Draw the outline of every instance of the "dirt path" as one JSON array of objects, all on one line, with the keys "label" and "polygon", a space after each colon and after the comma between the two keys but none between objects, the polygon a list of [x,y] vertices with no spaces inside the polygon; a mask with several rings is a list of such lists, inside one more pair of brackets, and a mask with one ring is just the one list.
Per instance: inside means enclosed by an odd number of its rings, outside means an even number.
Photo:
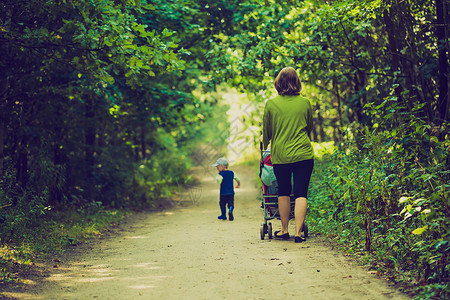
[{"label": "dirt path", "polygon": [[[195,190],[194,204],[160,213],[136,215],[135,220],[124,226],[120,234],[103,240],[86,253],[80,253],[74,259],[64,261],[28,293],[15,294],[19,299],[327,299],[409,299],[349,259],[329,248],[311,234],[306,243],[295,244],[292,239],[287,241],[260,239],[259,231],[263,218],[254,182],[255,176],[247,167],[231,168],[238,172],[242,180],[242,188],[237,190],[235,216],[235,221],[218,221],[217,216],[219,211],[217,185],[209,175],[202,176],[200,189]],[[279,221],[273,220],[274,229],[279,229]]]}]

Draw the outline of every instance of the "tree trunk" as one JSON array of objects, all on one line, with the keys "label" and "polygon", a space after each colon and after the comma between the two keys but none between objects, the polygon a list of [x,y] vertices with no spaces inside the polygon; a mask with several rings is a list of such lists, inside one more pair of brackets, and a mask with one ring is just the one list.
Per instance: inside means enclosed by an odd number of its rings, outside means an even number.
[{"label": "tree trunk", "polygon": [[145,126],[141,126],[141,145],[142,159],[145,159],[146,157],[146,141],[145,136],[146,138],[146,133]]},{"label": "tree trunk", "polygon": [[372,252],[371,237],[371,221],[367,218],[366,217],[364,221],[365,231],[365,250],[369,252],[370,253]]},{"label": "tree trunk", "polygon": [[3,106],[4,105],[0,106],[1,110],[0,115],[0,179],[3,175],[4,155],[4,137],[5,117],[3,113]]},{"label": "tree trunk", "polygon": [[444,122],[449,120],[449,104],[450,100],[449,89],[449,83],[450,83],[448,71],[448,61],[447,57],[448,45],[448,26],[449,26],[447,17],[448,15],[448,9],[446,1],[440,0],[436,0],[435,3],[436,7],[437,25],[436,33],[438,41],[439,69],[438,77],[439,85],[438,115],[436,120],[438,124],[442,124]]},{"label": "tree trunk", "polygon": [[[56,173],[58,174],[55,175],[55,179],[50,187],[50,190],[49,205],[59,208],[62,206],[63,194],[62,188],[60,184],[60,180],[59,176],[65,176],[65,173],[64,175]],[[53,148],[54,155],[53,162],[56,167],[60,167],[62,164],[62,155],[61,150],[58,145]]]},{"label": "tree trunk", "polygon": [[[134,150],[133,150],[135,162],[139,162],[140,160],[140,152],[139,147],[134,147]],[[133,140],[134,145],[138,145],[139,143],[137,134],[133,134],[130,138],[134,139]]]},{"label": "tree trunk", "polygon": [[[318,124],[318,120],[316,120],[315,125],[315,127],[314,125],[311,133],[312,135],[312,140],[310,141],[316,142],[320,141],[318,139],[317,128]],[[319,116],[319,113],[318,114]]]},{"label": "tree trunk", "polygon": [[[9,79],[8,75],[10,70],[6,64],[4,67],[0,68],[0,129],[0,179],[3,175],[4,157],[4,139],[6,119],[7,115],[6,116],[7,107],[6,109],[7,101],[7,93],[9,85]],[[12,9],[8,9],[5,15],[1,17],[4,28],[6,32],[10,32],[10,28],[12,13]],[[0,52],[4,57],[9,57],[11,52],[10,48],[7,43],[2,42],[4,43],[0,43]]]},{"label": "tree trunk", "polygon": [[[324,119],[321,113],[320,106],[320,105],[318,102],[316,105],[317,115],[316,126],[314,126],[313,135],[313,137],[315,142],[324,142],[325,140],[324,126],[323,123]],[[317,134],[317,129],[320,132],[318,133]]]},{"label": "tree trunk", "polygon": [[341,98],[337,81],[334,77],[333,82],[333,87],[336,97],[335,105],[334,103],[333,106],[337,106],[336,107],[338,114],[338,121],[337,119],[338,127],[338,137],[339,141],[342,141],[342,135],[343,123],[342,119],[341,102]]},{"label": "tree trunk", "polygon": [[19,184],[23,187],[25,187],[27,183],[28,179],[28,157],[27,150],[28,138],[25,136],[21,136],[23,137],[19,137],[19,141],[18,145],[17,150],[18,155],[16,164],[17,176],[17,180]]},{"label": "tree trunk", "polygon": [[336,145],[338,145],[340,142],[340,132],[338,128],[338,126],[336,126],[337,123],[335,119],[332,124],[334,125],[333,128],[333,140]]},{"label": "tree trunk", "polygon": [[[389,50],[391,57],[391,67],[392,73],[397,71],[401,71],[400,56],[400,51],[402,48],[402,42],[405,38],[399,37],[401,29],[397,27],[394,21],[395,16],[395,12],[391,12],[394,8],[392,4],[390,8],[383,11],[383,19],[386,26],[386,30],[388,41]],[[402,94],[403,88],[400,84],[395,88],[395,92],[399,102],[403,102],[404,100]],[[399,78],[395,78],[396,83],[399,83]],[[413,107],[407,107],[411,110]]]},{"label": "tree trunk", "polygon": [[95,118],[94,105],[94,100],[89,98],[86,102],[86,106],[85,115],[86,119],[85,138],[85,162],[86,166],[85,170],[86,174],[86,195],[86,200],[91,201],[93,200],[94,192],[94,180],[93,176],[95,160],[94,158],[95,136],[95,123],[94,116]]},{"label": "tree trunk", "polygon": [[[356,104],[353,108],[354,108],[357,118],[359,124],[365,125],[365,122],[363,118],[362,103],[361,97],[358,97]],[[363,88],[363,86],[360,82],[360,79],[357,73],[354,76],[354,91],[355,95],[357,95],[361,93],[361,88]]]},{"label": "tree trunk", "polygon": [[399,16],[398,28],[401,29],[402,35],[400,37],[404,43],[403,49],[406,49],[404,56],[401,60],[402,67],[402,73],[406,75],[405,89],[410,91],[409,97],[407,97],[410,108],[414,108],[415,102],[426,104],[425,108],[426,114],[429,120],[433,120],[433,114],[432,107],[433,97],[425,97],[423,93],[423,88],[424,80],[420,70],[420,60],[417,47],[420,40],[417,36],[417,34],[413,27],[415,20],[409,6],[402,2],[398,4],[397,9]]}]

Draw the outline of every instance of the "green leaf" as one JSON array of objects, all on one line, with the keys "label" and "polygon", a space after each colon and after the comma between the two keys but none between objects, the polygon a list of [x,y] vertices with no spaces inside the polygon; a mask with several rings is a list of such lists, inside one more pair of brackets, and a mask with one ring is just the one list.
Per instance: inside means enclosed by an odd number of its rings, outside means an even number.
[{"label": "green leaf", "polygon": [[412,231],[412,234],[416,235],[420,235],[425,231],[428,229],[428,225],[427,225],[423,227],[420,227]]},{"label": "green leaf", "polygon": [[438,143],[439,141],[437,137],[435,136],[431,136],[430,139],[431,142]]},{"label": "green leaf", "polygon": [[399,199],[399,203],[402,204],[408,200],[410,199],[410,197],[406,197],[404,196]]},{"label": "green leaf", "polygon": [[166,28],[165,27],[162,33],[163,37],[169,37],[173,35],[173,32],[169,30]]}]

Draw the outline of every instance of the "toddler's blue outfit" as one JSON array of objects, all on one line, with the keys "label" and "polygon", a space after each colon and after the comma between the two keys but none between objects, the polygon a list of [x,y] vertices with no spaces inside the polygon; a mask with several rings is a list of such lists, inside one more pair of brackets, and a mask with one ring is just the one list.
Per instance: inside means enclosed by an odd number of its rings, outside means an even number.
[{"label": "toddler's blue outfit", "polygon": [[233,171],[229,170],[220,171],[216,178],[218,183],[220,184],[220,201],[219,203],[221,211],[221,215],[217,219],[227,220],[226,213],[226,208],[228,205],[229,216],[229,220],[231,221],[235,218],[233,217],[234,201],[234,194],[235,196],[234,188],[234,184],[233,180],[239,181],[239,179]]}]

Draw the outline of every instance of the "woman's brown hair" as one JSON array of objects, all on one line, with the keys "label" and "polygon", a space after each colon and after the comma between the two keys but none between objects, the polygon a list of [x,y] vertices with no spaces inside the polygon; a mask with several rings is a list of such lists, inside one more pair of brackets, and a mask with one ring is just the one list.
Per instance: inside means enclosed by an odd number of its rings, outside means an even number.
[{"label": "woman's brown hair", "polygon": [[275,80],[275,87],[279,95],[299,95],[302,87],[300,80],[297,73],[294,68],[290,67],[286,67],[281,70]]}]

